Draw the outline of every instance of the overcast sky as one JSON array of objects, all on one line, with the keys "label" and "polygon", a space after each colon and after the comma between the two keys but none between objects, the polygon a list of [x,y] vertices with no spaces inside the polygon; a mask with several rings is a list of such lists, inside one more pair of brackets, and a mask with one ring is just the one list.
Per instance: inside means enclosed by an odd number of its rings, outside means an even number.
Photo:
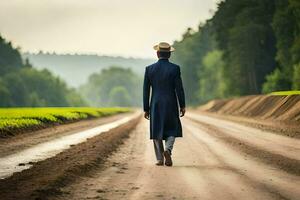
[{"label": "overcast sky", "polygon": [[154,54],[151,46],[160,41],[166,41],[171,43],[175,40],[180,39],[184,31],[189,27],[197,28],[198,24],[211,17],[211,10],[215,10],[217,0],[4,0],[0,2],[0,34],[9,40],[12,40],[14,44],[21,47],[22,51],[38,52],[39,50],[62,53],[92,53],[108,55],[115,55],[152,58]]}]

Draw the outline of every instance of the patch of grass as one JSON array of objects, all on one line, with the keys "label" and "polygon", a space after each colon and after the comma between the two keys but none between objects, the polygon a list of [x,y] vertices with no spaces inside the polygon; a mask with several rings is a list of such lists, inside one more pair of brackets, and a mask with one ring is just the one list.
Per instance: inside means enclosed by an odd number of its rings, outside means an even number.
[{"label": "patch of grass", "polygon": [[284,96],[293,95],[300,95],[300,91],[278,91],[270,93],[270,95],[280,95]]},{"label": "patch of grass", "polygon": [[70,121],[83,119],[90,118],[94,118],[132,111],[128,108],[115,107],[111,108],[103,108],[81,107],[43,107],[41,108],[0,108],[0,135],[6,132],[16,131],[17,129],[31,128],[42,125],[45,125],[57,123],[64,123]]}]

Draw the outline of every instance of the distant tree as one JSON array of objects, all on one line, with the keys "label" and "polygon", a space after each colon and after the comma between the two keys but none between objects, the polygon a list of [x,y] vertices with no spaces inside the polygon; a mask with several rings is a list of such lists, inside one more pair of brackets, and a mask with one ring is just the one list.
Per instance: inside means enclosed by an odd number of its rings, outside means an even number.
[{"label": "distant tree", "polygon": [[293,20],[295,24],[294,35],[294,40],[293,44],[291,48],[292,59],[293,65],[293,74],[292,89],[296,89],[299,90],[300,88],[300,78],[299,80],[300,74],[300,2],[297,0],[290,0],[290,8],[292,11],[293,15]]},{"label": "distant tree", "polygon": [[72,88],[70,89],[66,89],[68,90],[66,94],[66,99],[69,105],[72,106],[78,107],[83,106],[87,106],[88,104],[80,94],[79,96],[79,91],[75,90],[77,89]]},{"label": "distant tree", "polygon": [[132,101],[131,97],[130,97],[129,93],[125,87],[121,86],[117,86],[112,89],[109,94],[109,102],[111,106],[120,106],[127,107],[132,105],[131,101]]},{"label": "distant tree", "polygon": [[291,10],[292,14],[289,18],[289,19],[294,21],[295,25],[294,30],[294,40],[293,44],[291,48],[292,58],[293,64],[297,64],[300,63],[300,1],[298,0],[289,0],[290,3],[289,8]]},{"label": "distant tree", "polygon": [[0,34],[0,76],[12,71],[16,70],[22,67],[23,65],[22,59],[20,53],[18,49],[12,47],[12,46],[11,42],[7,42]]},{"label": "distant tree", "polygon": [[1,78],[0,80],[0,106],[3,107],[7,107],[11,105],[11,97],[9,89],[6,87],[5,83]]},{"label": "distant tree", "polygon": [[274,1],[264,0],[257,1],[249,0],[230,0],[220,3],[219,8],[212,20],[214,26],[216,31],[216,37],[218,44],[218,46],[224,53],[223,59],[226,66],[225,74],[224,75],[228,82],[227,81],[228,94],[233,95],[239,95],[256,94],[261,92],[262,86],[265,80],[265,76],[270,73],[275,69],[276,63],[274,58],[276,53],[275,42],[275,38],[271,24],[275,8]]},{"label": "distant tree", "polygon": [[22,76],[20,76],[19,72],[11,72],[3,76],[3,80],[7,88],[10,92],[10,97],[11,95],[10,102],[11,106],[27,106],[27,101],[28,95],[29,93],[28,88],[25,83]]},{"label": "distant tree", "polygon": [[221,98],[226,96],[225,89],[225,84],[223,76],[224,70],[224,63],[222,59],[222,52],[217,50],[216,50],[209,52],[203,59],[203,68],[199,75],[200,78],[199,83],[200,87],[198,95],[199,94],[200,95],[199,99],[201,99],[201,102],[205,102],[212,99],[217,98]]},{"label": "distant tree", "polygon": [[[274,15],[272,25],[276,39],[276,48],[277,46],[276,60],[278,63],[278,70],[274,71],[269,77],[273,76],[273,79],[267,79],[266,85],[273,85],[275,90],[288,90],[292,89],[297,88],[297,79],[298,67],[297,67],[300,62],[300,21],[300,2],[297,0],[276,0],[276,11]],[[280,78],[281,81],[273,82],[275,77]],[[273,81],[270,83],[267,81]]]},{"label": "distant tree", "polygon": [[263,89],[262,92],[264,93],[268,93],[276,91],[289,90],[290,90],[290,84],[287,83],[285,77],[282,72],[281,72],[279,68],[276,68],[271,74],[266,76],[266,81],[263,85]]},{"label": "distant tree", "polygon": [[31,68],[33,67],[31,63],[30,63],[28,58],[25,59],[24,67]]},{"label": "distant tree", "polygon": [[295,90],[300,90],[300,62],[298,65],[294,65],[294,69],[293,80],[293,84],[292,89]]},{"label": "distant tree", "polygon": [[[101,70],[101,72],[90,75],[88,82],[80,87],[80,91],[83,96],[88,100],[91,105],[96,106],[109,106],[117,102],[121,103],[118,99],[112,100],[113,96],[120,95],[125,95],[122,97],[127,106],[128,99],[127,94],[123,91],[127,91],[130,101],[130,106],[138,106],[141,104],[142,82],[140,78],[130,69],[121,68],[121,67],[112,66],[111,68]],[[125,89],[125,90],[119,88],[121,87]]]},{"label": "distant tree", "polygon": [[187,104],[191,105],[195,105],[201,102],[202,100],[198,93],[200,88],[199,83],[199,74],[201,74],[202,66],[202,60],[205,55],[214,48],[215,41],[213,35],[213,30],[209,21],[204,25],[200,25],[198,31],[195,31],[190,28],[184,33],[181,41],[175,41],[174,46],[176,50],[171,57],[171,61],[174,61],[175,63],[180,65],[182,74],[183,84],[185,90],[186,100]]},{"label": "distant tree", "polygon": [[33,97],[41,99],[41,100],[38,104],[42,105],[53,106],[82,106],[87,105],[82,99],[75,91],[74,89],[69,89],[64,81],[59,78],[52,75],[49,71],[45,69],[40,71],[33,68],[24,68],[18,73],[29,91],[34,91],[34,96]]},{"label": "distant tree", "polygon": [[35,107],[42,107],[47,106],[47,101],[39,96],[36,92],[33,92],[29,94],[28,97],[26,106]]}]

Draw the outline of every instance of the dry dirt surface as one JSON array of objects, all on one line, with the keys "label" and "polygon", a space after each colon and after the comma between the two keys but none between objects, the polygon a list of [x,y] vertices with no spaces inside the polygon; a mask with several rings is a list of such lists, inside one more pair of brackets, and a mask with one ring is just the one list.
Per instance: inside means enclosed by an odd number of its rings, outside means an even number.
[{"label": "dry dirt surface", "polygon": [[32,168],[15,174],[8,178],[0,180],[0,199],[23,199],[50,199],[55,200],[110,199],[114,200],[125,199],[147,200],[152,199],[186,199],[221,200],[246,199],[252,200],[285,199],[300,200],[300,140],[247,126],[234,122],[195,112],[189,111],[182,120],[184,137],[176,139],[173,155],[174,167],[154,166],[155,160],[152,142],[149,138],[149,121],[139,117],[106,133],[96,136],[65,151],[60,153],[56,156],[34,164]]},{"label": "dry dirt surface", "polygon": [[276,96],[278,95],[250,95],[241,97],[222,100],[213,100],[204,105],[200,106],[199,110],[205,111],[214,112],[221,114],[250,117],[256,117],[264,120],[267,119],[271,119],[283,122],[294,123],[299,123],[300,119],[300,95]]},{"label": "dry dirt surface", "polygon": [[149,121],[142,119],[121,146],[100,166],[95,167],[93,171],[85,174],[81,173],[73,181],[59,189],[60,193],[47,198],[56,200],[83,199],[110,199],[114,200],[125,199],[179,199],[228,200],[239,199],[248,200],[289,199],[300,200],[300,143],[298,139],[276,134],[227,121],[191,112],[182,118],[184,137],[176,140],[173,155],[174,167],[154,166],[155,161],[152,141],[149,140]]},{"label": "dry dirt surface", "polygon": [[300,95],[278,96],[280,95],[250,95],[236,98],[213,100],[193,110],[206,115],[211,115],[214,117],[221,118],[256,127],[260,129],[271,131],[278,134],[283,135],[294,138],[300,139]]},{"label": "dry dirt surface", "polygon": [[197,110],[190,110],[192,111],[202,115],[210,116],[215,118],[227,120],[232,121],[239,124],[243,124],[247,126],[254,127],[263,130],[268,131],[273,133],[290,137],[300,139],[300,122],[295,122],[289,123],[291,122],[285,122],[272,119],[267,119],[263,120],[259,118],[253,117],[236,116],[227,114],[219,114],[212,112]]}]

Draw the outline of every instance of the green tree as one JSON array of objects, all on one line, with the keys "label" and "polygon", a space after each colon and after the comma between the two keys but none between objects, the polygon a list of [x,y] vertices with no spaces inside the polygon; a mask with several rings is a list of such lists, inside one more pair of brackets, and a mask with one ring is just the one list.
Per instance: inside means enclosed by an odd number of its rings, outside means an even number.
[{"label": "green tree", "polygon": [[3,80],[7,88],[10,92],[10,96],[11,96],[10,102],[11,106],[27,106],[26,101],[27,103],[28,94],[29,92],[27,87],[22,78],[18,72],[12,72],[3,76]]},{"label": "green tree", "polygon": [[[81,92],[91,105],[96,106],[108,106],[112,105],[112,98],[110,95],[115,93],[111,93],[114,88],[122,87],[127,90],[130,97],[130,106],[141,106],[142,83],[141,79],[130,69],[121,68],[121,67],[112,66],[111,68],[101,70],[101,72],[92,74],[89,78],[87,83],[80,87]],[[113,103],[115,103],[114,99]]]},{"label": "green tree", "polygon": [[41,98],[36,92],[33,92],[29,94],[28,97],[26,106],[35,107],[42,107],[47,106],[47,104],[46,100]]},{"label": "green tree", "polygon": [[209,52],[203,59],[203,70],[200,72],[199,77],[200,77],[199,84],[200,89],[198,94],[200,95],[199,99],[201,99],[201,102],[205,102],[212,99],[217,98],[221,98],[226,96],[225,91],[225,84],[223,78],[224,63],[222,59],[222,52],[218,50],[216,50]]},{"label": "green tree", "polygon": [[72,106],[78,107],[83,106],[87,106],[88,104],[80,94],[79,96],[79,92],[76,89],[72,88],[71,89],[67,89],[66,99],[69,105]]},{"label": "green tree", "polygon": [[279,68],[276,68],[271,74],[266,76],[266,81],[263,85],[263,89],[262,92],[264,93],[268,93],[276,91],[287,90],[291,89],[290,88],[290,84],[287,83],[282,71],[281,72]]},{"label": "green tree", "polygon": [[7,107],[11,105],[11,97],[9,89],[7,88],[5,83],[1,78],[0,80],[0,106],[3,107]]},{"label": "green tree", "polygon": [[[300,62],[300,22],[300,2],[297,0],[276,0],[276,11],[274,15],[272,25],[276,39],[276,46],[277,48],[276,59],[278,63],[278,67],[279,71],[275,71],[269,76],[275,76],[271,79],[267,79],[266,85],[273,85],[273,88],[277,90],[289,90],[293,88],[297,88],[297,77],[297,71],[293,71],[297,69],[297,66]],[[275,77],[281,80],[274,82]],[[271,92],[275,90],[267,90]],[[271,83],[267,82],[271,80]]]},{"label": "green tree", "polygon": [[11,42],[7,42],[0,34],[0,76],[12,71],[14,71],[22,67],[23,64],[22,59],[20,53],[18,49],[13,48]]},{"label": "green tree", "polygon": [[272,18],[275,8],[274,2],[266,0],[257,1],[249,0],[228,0],[220,4],[218,10],[212,20],[216,31],[216,39],[219,47],[224,53],[223,59],[225,63],[226,71],[225,69],[224,77],[227,81],[227,93],[230,95],[239,95],[256,94],[261,92],[262,86],[265,80],[265,76],[274,70],[276,63],[274,58],[276,53],[275,42],[275,37],[271,26]]},{"label": "green tree", "polygon": [[131,105],[131,102],[132,100],[126,88],[122,86],[117,86],[112,89],[109,94],[109,102],[111,106],[120,106],[127,107]]},{"label": "green tree", "polygon": [[213,30],[210,22],[209,21],[205,24],[199,24],[199,30],[195,31],[189,28],[183,35],[182,41],[175,41],[174,46],[176,50],[171,57],[171,60],[180,65],[183,82],[183,84],[185,91],[186,100],[187,104],[192,105],[196,105],[201,102],[201,98],[198,93],[200,88],[199,84],[195,84],[199,82],[199,74],[201,74],[202,60],[205,55],[214,48],[215,43],[213,35]]},{"label": "green tree", "polygon": [[299,64],[294,66],[293,82],[293,84],[292,89],[296,90],[300,90],[300,62]]}]

